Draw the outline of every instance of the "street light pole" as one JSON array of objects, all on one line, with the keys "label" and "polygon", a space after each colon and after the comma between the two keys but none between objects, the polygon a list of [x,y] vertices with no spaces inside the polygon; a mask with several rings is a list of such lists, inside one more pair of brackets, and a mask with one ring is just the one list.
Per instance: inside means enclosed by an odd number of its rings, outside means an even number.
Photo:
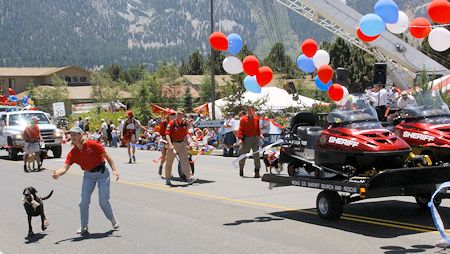
[{"label": "street light pole", "polygon": [[[211,64],[210,62],[211,75],[212,103],[212,120],[215,120],[215,96],[216,98],[215,89],[215,80],[214,75],[215,55],[214,50],[211,45]],[[214,31],[214,27],[213,12],[213,0],[210,0],[210,21],[211,35]]]}]

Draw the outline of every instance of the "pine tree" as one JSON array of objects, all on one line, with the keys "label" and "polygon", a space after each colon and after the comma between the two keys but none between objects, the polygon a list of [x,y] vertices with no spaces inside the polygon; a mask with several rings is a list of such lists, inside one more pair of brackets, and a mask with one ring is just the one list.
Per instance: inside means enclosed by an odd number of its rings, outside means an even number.
[{"label": "pine tree", "polygon": [[187,72],[186,74],[191,75],[202,75],[204,72],[204,60],[202,55],[197,51],[194,51],[189,58]]},{"label": "pine tree", "polygon": [[184,95],[182,99],[182,104],[184,108],[187,112],[192,112],[193,108],[193,100],[190,89],[189,85],[186,83],[185,87],[185,91]]},{"label": "pine tree", "polygon": [[151,110],[150,112],[152,94],[150,91],[150,89],[156,81],[155,80],[154,76],[149,73],[145,73],[143,79],[138,82],[138,93],[136,97],[135,95],[136,100],[137,98],[135,107],[136,109],[136,117],[142,121],[146,122],[150,119],[151,115]]}]

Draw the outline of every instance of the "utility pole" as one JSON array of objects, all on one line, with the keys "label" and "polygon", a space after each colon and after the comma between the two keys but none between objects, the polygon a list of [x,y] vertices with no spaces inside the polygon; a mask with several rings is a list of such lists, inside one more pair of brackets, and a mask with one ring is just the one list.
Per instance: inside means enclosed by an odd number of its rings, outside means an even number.
[{"label": "utility pole", "polygon": [[[212,120],[215,120],[215,96],[216,98],[215,89],[215,82],[214,73],[215,57],[215,53],[213,48],[211,46],[211,64],[210,62],[211,75],[212,103]],[[214,28],[213,9],[213,0],[210,0],[210,26],[211,30],[210,34],[212,34],[214,32]]]}]

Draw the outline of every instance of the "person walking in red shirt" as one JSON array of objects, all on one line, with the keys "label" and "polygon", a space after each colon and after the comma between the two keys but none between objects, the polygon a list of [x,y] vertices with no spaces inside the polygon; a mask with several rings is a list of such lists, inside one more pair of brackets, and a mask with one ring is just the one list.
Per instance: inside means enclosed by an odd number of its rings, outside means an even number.
[{"label": "person walking in red shirt", "polygon": [[27,168],[27,164],[28,158],[30,155],[34,153],[35,155],[38,167],[38,172],[41,168],[41,164],[42,165],[39,154],[40,154],[40,144],[39,142],[43,140],[40,131],[38,124],[39,121],[39,117],[35,116],[34,115],[31,119],[31,123],[26,127],[24,131],[23,136],[25,142],[24,149],[24,153],[23,157],[24,163],[24,170],[25,172],[29,172]]},{"label": "person walking in red shirt", "polygon": [[88,234],[89,208],[92,193],[94,190],[96,185],[98,184],[99,194],[98,192],[100,206],[106,217],[111,222],[114,229],[119,229],[119,223],[114,214],[109,201],[110,197],[110,173],[105,163],[105,159],[112,168],[112,172],[118,181],[119,177],[119,173],[111,156],[107,153],[102,145],[96,141],[92,140],[85,140],[82,129],[78,127],[73,127],[70,131],[70,137],[74,146],[68,154],[66,160],[64,167],[58,170],[53,171],[52,177],[56,179],[65,174],[74,163],[78,164],[84,172],[81,194],[81,201],[79,205],[80,208],[81,226],[77,233],[82,234]]},{"label": "person walking in red shirt", "polygon": [[177,117],[173,120],[168,123],[166,130],[166,139],[168,143],[168,147],[166,159],[165,177],[166,181],[166,185],[171,186],[172,166],[174,160],[177,155],[178,154],[182,169],[182,170],[186,177],[189,184],[194,183],[197,179],[192,176],[187,147],[188,143],[187,136],[189,127],[188,123],[184,119],[184,109],[177,109]]},{"label": "person walking in red shirt", "polygon": [[158,171],[159,175],[162,175],[162,169],[166,160],[167,148],[166,134],[165,134],[167,127],[168,123],[173,120],[174,120],[176,115],[176,111],[171,109],[170,109],[168,113],[167,117],[165,120],[161,121],[160,126],[159,132],[163,141],[163,146],[161,149],[161,154],[162,152],[160,165]]},{"label": "person walking in red shirt", "polygon": [[[239,126],[238,135],[239,144],[242,144],[241,155],[247,153],[251,151],[255,152],[259,150],[259,142],[261,135],[259,123],[259,119],[256,115],[252,106],[248,106],[247,111],[247,115],[241,117]],[[259,153],[254,153],[253,155],[255,169],[254,170],[255,174],[254,178],[260,178],[260,173],[259,175],[261,165],[260,164],[260,158]],[[239,161],[240,176],[242,177],[244,175],[244,171],[245,162],[246,158]]]}]

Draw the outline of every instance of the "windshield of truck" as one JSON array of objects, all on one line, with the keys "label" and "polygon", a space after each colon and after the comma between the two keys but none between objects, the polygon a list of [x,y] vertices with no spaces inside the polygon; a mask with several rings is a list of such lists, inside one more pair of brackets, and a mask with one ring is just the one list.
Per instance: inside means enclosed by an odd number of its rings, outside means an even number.
[{"label": "windshield of truck", "polygon": [[39,118],[38,124],[49,124],[49,121],[46,116],[42,113],[25,113],[21,114],[11,114],[9,117],[9,126],[18,126],[22,125],[24,126],[30,123],[31,123],[31,119],[34,115],[35,116]]},{"label": "windshield of truck", "polygon": [[446,116],[450,116],[450,111],[448,106],[443,100],[439,92],[434,90],[429,90],[423,91],[414,94],[414,98],[416,102],[416,104],[412,106],[409,106],[404,109],[404,113],[407,118],[422,118],[433,117]]},{"label": "windshield of truck", "polygon": [[[328,123],[345,123],[350,124],[360,122],[373,122],[374,124],[379,123],[377,115],[375,108],[370,105],[367,96],[360,94],[352,94],[348,96],[348,99],[344,106],[339,107],[333,110],[328,114],[327,119]],[[361,125],[354,125],[357,126],[363,126]]]}]

